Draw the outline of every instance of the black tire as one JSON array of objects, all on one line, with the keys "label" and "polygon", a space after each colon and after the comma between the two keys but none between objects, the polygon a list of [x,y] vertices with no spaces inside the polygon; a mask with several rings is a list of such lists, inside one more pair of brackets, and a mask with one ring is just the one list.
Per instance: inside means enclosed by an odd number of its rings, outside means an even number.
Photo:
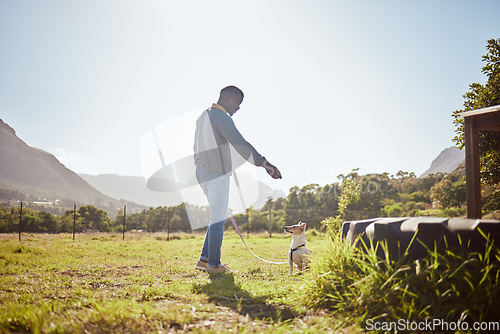
[{"label": "black tire", "polygon": [[[486,239],[482,234],[488,236],[489,240],[494,243],[496,247],[500,249],[500,220],[488,220],[456,218],[426,217],[399,217],[397,218],[378,218],[356,221],[347,221],[343,223],[341,232],[347,243],[352,244],[363,244],[369,247],[381,241],[387,242],[389,254],[392,259],[400,258],[407,250],[407,260],[414,260],[428,255],[430,250],[436,249],[441,252],[445,249],[451,249],[455,251],[462,249],[471,252],[484,252],[486,244]],[[378,246],[377,253],[381,258],[385,256],[382,248]]]}]

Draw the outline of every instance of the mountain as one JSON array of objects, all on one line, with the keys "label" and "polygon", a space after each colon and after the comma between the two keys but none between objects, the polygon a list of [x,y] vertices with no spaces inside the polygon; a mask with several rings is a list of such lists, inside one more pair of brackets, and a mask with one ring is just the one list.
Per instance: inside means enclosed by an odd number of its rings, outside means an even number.
[{"label": "mountain", "polygon": [[[5,198],[7,194],[18,194],[20,200],[40,200],[53,201],[58,200],[66,207],[72,207],[74,202],[80,205],[92,205],[107,210],[114,211],[125,204],[99,192],[75,173],[64,166],[51,154],[42,150],[29,146],[17,136],[12,128],[0,119],[0,189],[3,195],[3,199],[15,200],[15,198]],[[134,202],[128,205],[137,206]]]},{"label": "mountain", "polygon": [[433,161],[429,169],[423,173],[420,177],[425,177],[431,174],[434,174],[439,172],[446,173],[451,173],[463,162],[465,158],[465,154],[464,150],[459,150],[456,146],[452,146],[442,151]]},{"label": "mountain", "polygon": [[[171,206],[180,204],[183,201],[179,194],[155,192],[147,188],[144,177],[130,176],[124,176],[113,174],[102,174],[98,175],[78,174],[86,181],[102,193],[115,198],[124,199],[152,207],[163,206]],[[276,199],[280,197],[287,197],[284,193],[278,190],[274,190],[259,180],[258,185],[258,200],[252,205],[256,209],[263,207],[269,197]],[[200,203],[189,203],[191,204],[200,205]]]}]

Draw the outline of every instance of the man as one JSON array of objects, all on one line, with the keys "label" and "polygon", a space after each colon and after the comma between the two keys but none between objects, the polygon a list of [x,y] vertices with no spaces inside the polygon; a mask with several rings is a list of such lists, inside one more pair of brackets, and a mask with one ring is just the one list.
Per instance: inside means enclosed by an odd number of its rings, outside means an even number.
[{"label": "man", "polygon": [[197,121],[194,148],[195,154],[196,176],[199,183],[208,199],[210,210],[210,220],[200,258],[196,265],[196,269],[204,270],[210,273],[221,273],[229,271],[228,267],[221,264],[220,259],[224,227],[228,212],[229,188],[229,180],[232,170],[230,150],[229,144],[231,144],[241,156],[254,165],[264,167],[269,175],[275,179],[282,179],[280,171],[255,150],[253,146],[245,140],[237,129],[231,117],[238,111],[244,96],[242,91],[234,86],[228,86],[221,90],[218,102],[208,109],[204,111]]}]

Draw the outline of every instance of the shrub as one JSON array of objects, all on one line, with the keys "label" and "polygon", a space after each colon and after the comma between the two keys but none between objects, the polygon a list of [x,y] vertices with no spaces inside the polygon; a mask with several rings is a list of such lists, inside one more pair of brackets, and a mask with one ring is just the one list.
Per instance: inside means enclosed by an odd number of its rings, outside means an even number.
[{"label": "shrub", "polygon": [[462,208],[448,208],[443,210],[443,215],[449,217],[458,217],[466,215],[466,208],[464,207]]},{"label": "shrub", "polygon": [[500,190],[496,190],[496,191],[489,195],[484,201],[484,209],[487,211],[491,211],[500,210]]},{"label": "shrub", "polygon": [[386,205],[382,210],[387,216],[388,217],[400,217],[403,213],[404,211],[401,205],[401,203],[397,203],[390,205]]}]

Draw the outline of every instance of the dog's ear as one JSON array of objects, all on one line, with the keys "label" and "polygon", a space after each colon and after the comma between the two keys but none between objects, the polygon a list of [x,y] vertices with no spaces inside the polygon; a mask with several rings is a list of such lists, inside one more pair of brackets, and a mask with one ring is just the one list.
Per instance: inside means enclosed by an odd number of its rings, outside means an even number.
[{"label": "dog's ear", "polygon": [[307,223],[301,222],[298,223],[302,226],[300,227],[305,231],[307,225],[305,224]]}]

